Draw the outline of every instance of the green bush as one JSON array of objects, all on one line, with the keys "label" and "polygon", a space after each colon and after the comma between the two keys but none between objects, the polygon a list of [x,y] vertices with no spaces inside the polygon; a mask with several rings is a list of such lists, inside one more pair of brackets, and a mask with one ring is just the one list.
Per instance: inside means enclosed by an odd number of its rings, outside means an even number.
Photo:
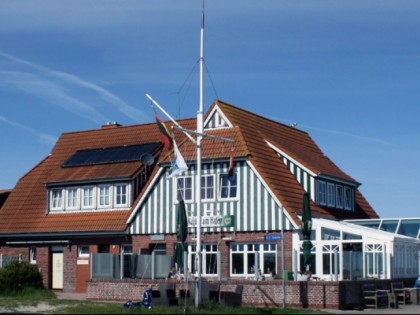
[{"label": "green bush", "polygon": [[37,266],[29,263],[25,261],[14,261],[0,270],[0,292],[22,292],[26,288],[30,287],[33,288],[44,288],[42,280],[42,275],[39,271]]}]

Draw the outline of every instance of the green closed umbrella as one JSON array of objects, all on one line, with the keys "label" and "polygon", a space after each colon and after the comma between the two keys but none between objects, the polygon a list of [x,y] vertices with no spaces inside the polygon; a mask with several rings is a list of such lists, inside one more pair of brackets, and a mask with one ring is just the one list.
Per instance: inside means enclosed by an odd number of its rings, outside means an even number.
[{"label": "green closed umbrella", "polygon": [[309,270],[310,261],[312,245],[311,239],[312,221],[311,211],[310,204],[310,197],[309,193],[305,192],[303,196],[302,222],[302,227],[303,243],[302,248],[303,246],[303,258],[305,270]]},{"label": "green closed umbrella", "polygon": [[188,225],[186,213],[184,200],[182,199],[178,202],[177,213],[177,218],[176,227],[177,241],[174,256],[174,260],[177,265],[177,269],[182,270],[184,261],[184,253],[187,249],[184,243],[187,237],[188,233]]}]

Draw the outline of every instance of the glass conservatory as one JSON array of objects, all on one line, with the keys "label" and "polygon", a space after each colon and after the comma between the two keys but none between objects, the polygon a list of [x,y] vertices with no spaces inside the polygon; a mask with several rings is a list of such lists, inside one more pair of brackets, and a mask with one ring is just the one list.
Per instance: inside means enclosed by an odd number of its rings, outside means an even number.
[{"label": "glass conservatory", "polygon": [[[420,268],[420,244],[419,233],[420,219],[391,219],[335,221],[323,219],[313,218],[312,232],[311,236],[312,248],[309,269],[312,273],[314,279],[329,280],[384,279],[418,277]],[[294,278],[297,279],[298,273],[303,271],[303,240],[301,231],[297,231],[293,236],[294,249],[293,254],[293,266]]]}]

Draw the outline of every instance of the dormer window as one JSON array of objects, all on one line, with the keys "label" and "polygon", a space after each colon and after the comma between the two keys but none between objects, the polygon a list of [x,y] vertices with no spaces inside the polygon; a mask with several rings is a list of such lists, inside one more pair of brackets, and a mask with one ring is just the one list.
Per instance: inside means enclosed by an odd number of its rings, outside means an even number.
[{"label": "dormer window", "polygon": [[316,187],[316,203],[321,206],[325,206],[330,208],[334,208],[347,210],[354,211],[354,188],[343,184],[322,179],[318,179]]},{"label": "dormer window", "polygon": [[56,188],[51,190],[50,199],[50,206],[52,210],[62,210],[63,208],[63,189],[61,188]]},{"label": "dormer window", "polygon": [[126,206],[128,205],[128,198],[127,185],[125,184],[117,184],[119,185],[115,185],[115,192],[116,196],[115,201],[115,205],[119,207]]},{"label": "dormer window", "polygon": [[131,206],[131,183],[109,183],[109,184],[74,186],[55,188],[49,188],[49,211],[53,212],[72,211],[100,210],[125,209]]}]

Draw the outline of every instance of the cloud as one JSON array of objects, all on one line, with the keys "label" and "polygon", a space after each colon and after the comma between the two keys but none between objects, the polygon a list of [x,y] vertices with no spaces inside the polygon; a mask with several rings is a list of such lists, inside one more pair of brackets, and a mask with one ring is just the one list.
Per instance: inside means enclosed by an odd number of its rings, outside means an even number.
[{"label": "cloud", "polygon": [[317,127],[304,126],[305,128],[325,133],[333,134],[343,136],[349,137],[367,142],[370,142],[385,145],[392,145],[392,143],[388,141],[381,139],[360,135],[350,133],[332,129],[319,128]]},{"label": "cloud", "polygon": [[105,103],[114,107],[121,113],[134,121],[141,121],[147,116],[143,111],[131,106],[118,97],[99,85],[86,81],[74,75],[60,71],[53,70],[27,61],[2,52],[0,52],[0,56],[16,65],[23,66],[23,70],[1,71],[3,75],[0,80],[0,84],[6,84],[15,88],[50,100],[54,105],[59,106],[84,118],[100,124],[113,120],[107,118],[97,109],[82,99],[84,93],[93,93],[101,98]]},{"label": "cloud", "polygon": [[35,134],[37,137],[40,143],[43,143],[49,145],[53,145],[57,142],[57,138],[56,136],[41,132],[36,130],[31,127],[12,121],[3,116],[0,116],[0,122],[2,122],[14,127],[25,131],[26,132],[31,134],[31,135]]}]

